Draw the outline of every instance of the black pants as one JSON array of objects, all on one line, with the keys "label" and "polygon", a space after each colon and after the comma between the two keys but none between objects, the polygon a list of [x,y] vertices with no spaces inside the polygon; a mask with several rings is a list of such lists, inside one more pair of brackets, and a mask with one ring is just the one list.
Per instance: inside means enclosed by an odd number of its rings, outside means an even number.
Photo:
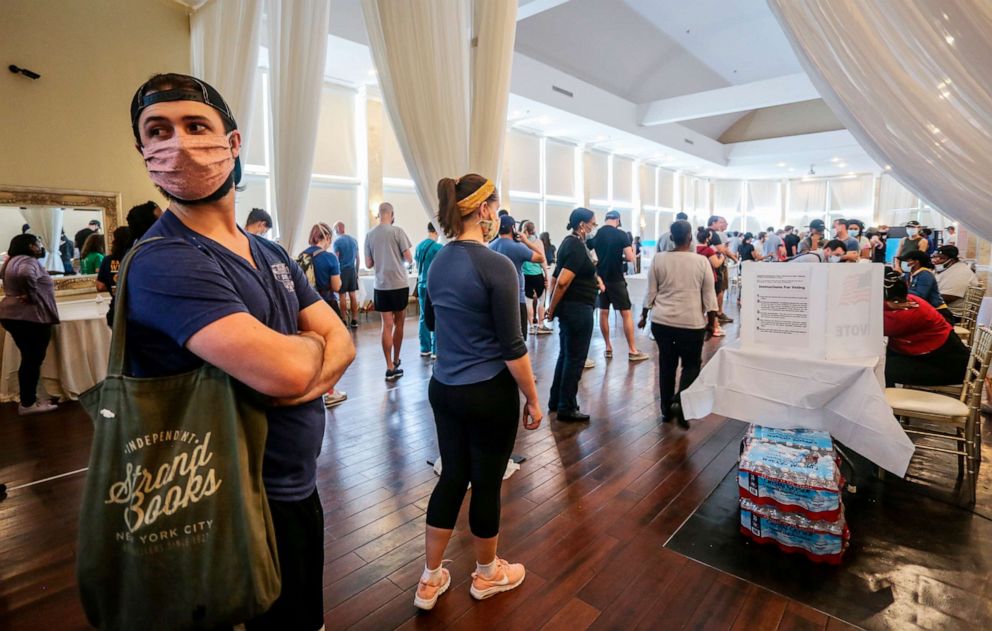
[{"label": "black pants", "polygon": [[37,400],[37,390],[40,377],[40,369],[46,355],[52,332],[52,325],[26,321],[3,319],[0,323],[11,335],[21,355],[21,361],[18,371],[20,402],[22,406],[27,407],[33,405]]},{"label": "black pants", "polygon": [[885,378],[887,387],[893,387],[897,384],[925,386],[957,385],[962,383],[969,359],[970,351],[955,333],[951,332],[943,345],[930,353],[915,356],[899,354],[889,348],[886,353]]},{"label": "black pants", "polygon": [[453,529],[469,483],[473,485],[468,516],[472,534],[480,538],[491,538],[499,534],[500,508],[500,493],[503,475],[512,452],[520,419],[519,394],[516,383],[507,368],[491,379],[475,384],[456,386],[445,385],[432,378],[429,385],[429,398],[434,414],[442,467],[441,476],[430,497],[426,517],[427,526],[444,529]]},{"label": "black pants", "polygon": [[282,586],[280,596],[267,612],[246,623],[246,631],[281,631],[289,629],[304,631],[315,631],[323,626],[323,594],[324,526],[323,511],[316,488],[311,495],[303,500],[287,502],[269,499],[269,505],[274,525]]},{"label": "black pants", "polygon": [[555,314],[559,322],[559,352],[549,397],[549,408],[558,412],[570,413],[578,410],[577,391],[587,357],[593,329],[593,305],[569,301],[559,303]]},{"label": "black pants", "polygon": [[702,350],[705,337],[705,329],[686,329],[651,323],[651,329],[659,350],[659,373],[661,408],[662,414],[667,414],[670,407],[676,396],[675,381],[678,365],[681,360],[681,376],[679,380],[679,392],[689,387],[700,373]]}]

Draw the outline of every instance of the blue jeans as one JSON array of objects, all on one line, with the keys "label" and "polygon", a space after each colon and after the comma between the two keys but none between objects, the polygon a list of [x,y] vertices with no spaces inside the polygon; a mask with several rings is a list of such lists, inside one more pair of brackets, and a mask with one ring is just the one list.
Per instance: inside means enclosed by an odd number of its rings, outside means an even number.
[{"label": "blue jeans", "polygon": [[419,317],[419,335],[420,351],[424,353],[428,352],[432,353],[436,353],[436,339],[435,334],[428,329],[425,320],[425,303],[426,287],[418,284]]},{"label": "blue jeans", "polygon": [[588,354],[593,328],[593,305],[568,301],[559,303],[555,314],[559,323],[559,352],[549,397],[549,409],[567,413],[578,411],[577,392],[578,386]]}]

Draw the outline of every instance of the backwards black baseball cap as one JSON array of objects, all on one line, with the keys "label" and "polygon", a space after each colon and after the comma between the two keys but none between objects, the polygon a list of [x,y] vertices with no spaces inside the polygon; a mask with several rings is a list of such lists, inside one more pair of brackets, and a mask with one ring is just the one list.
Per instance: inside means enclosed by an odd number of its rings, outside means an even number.
[{"label": "backwards black baseball cap", "polygon": [[[206,82],[193,76],[175,73],[154,75],[138,88],[132,99],[130,110],[132,129],[136,139],[140,138],[138,124],[141,114],[147,107],[156,103],[174,101],[193,101],[202,103],[216,109],[228,128],[238,129],[237,123],[229,106],[216,89]],[[234,176],[236,185],[240,183],[242,176],[242,170],[240,156],[235,161]]]}]

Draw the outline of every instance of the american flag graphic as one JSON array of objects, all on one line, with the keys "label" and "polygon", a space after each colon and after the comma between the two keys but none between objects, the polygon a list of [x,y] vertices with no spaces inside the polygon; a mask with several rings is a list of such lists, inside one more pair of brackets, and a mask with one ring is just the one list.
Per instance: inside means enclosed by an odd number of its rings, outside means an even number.
[{"label": "american flag graphic", "polygon": [[848,275],[844,280],[842,288],[842,295],[838,304],[842,306],[847,306],[862,303],[870,300],[872,288],[872,269],[861,273]]}]

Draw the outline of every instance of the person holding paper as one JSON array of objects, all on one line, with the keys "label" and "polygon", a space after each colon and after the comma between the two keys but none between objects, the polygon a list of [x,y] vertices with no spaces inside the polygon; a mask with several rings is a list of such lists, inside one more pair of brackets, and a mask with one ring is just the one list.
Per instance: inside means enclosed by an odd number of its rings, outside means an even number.
[{"label": "person holding paper", "polygon": [[923,298],[909,294],[907,285],[902,275],[887,267],[884,279],[884,293],[883,330],[888,339],[886,350],[885,379],[887,388],[896,384],[925,386],[955,385],[962,382],[969,358],[969,352],[946,319]]},{"label": "person holding paper", "polygon": [[675,418],[681,427],[688,428],[688,423],[682,414],[681,403],[675,391],[675,377],[680,361],[682,368],[679,384],[679,393],[689,387],[700,372],[703,343],[715,334],[719,326],[714,274],[711,262],[696,255],[691,251],[692,227],[687,221],[675,221],[670,228],[675,251],[655,254],[648,272],[647,290],[638,327],[644,329],[650,311],[652,320],[651,330],[659,349],[659,374],[662,421],[668,422]]}]

